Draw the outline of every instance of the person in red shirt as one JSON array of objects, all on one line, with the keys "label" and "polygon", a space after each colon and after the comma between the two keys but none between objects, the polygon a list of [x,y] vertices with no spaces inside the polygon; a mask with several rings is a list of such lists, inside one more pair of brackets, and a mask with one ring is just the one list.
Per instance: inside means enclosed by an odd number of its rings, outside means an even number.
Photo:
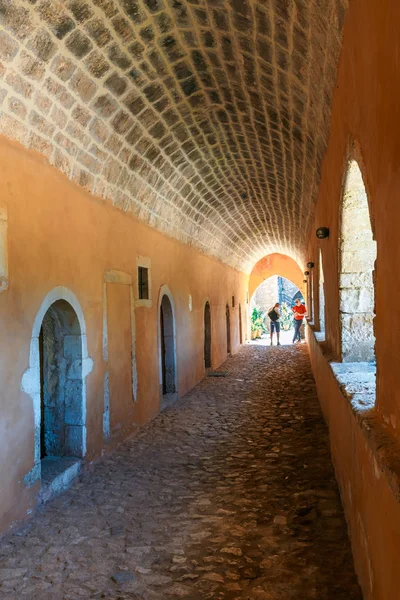
[{"label": "person in red shirt", "polygon": [[304,304],[303,305],[298,297],[295,301],[295,305],[292,309],[294,316],[294,332],[293,343],[301,342],[300,329],[303,322],[303,318],[305,317],[307,312],[306,307]]}]

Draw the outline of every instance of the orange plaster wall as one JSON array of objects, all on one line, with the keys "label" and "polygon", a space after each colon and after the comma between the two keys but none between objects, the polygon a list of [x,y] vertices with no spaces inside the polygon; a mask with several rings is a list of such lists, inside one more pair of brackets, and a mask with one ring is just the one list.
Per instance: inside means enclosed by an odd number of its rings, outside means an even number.
[{"label": "orange plaster wall", "polygon": [[[137,401],[133,406],[128,399],[119,399],[111,418],[142,424],[159,412],[158,333],[157,301],[160,287],[167,283],[174,299],[177,338],[178,392],[181,397],[204,377],[204,303],[210,300],[212,324],[212,363],[215,368],[226,359],[225,305],[235,295],[237,308],[231,308],[231,331],[232,351],[236,353],[239,343],[238,318],[238,303],[244,306],[248,277],[163,235],[84,192],[51,167],[40,157],[1,137],[0,142],[0,167],[1,205],[8,209],[9,290],[0,294],[1,331],[0,342],[0,378],[2,382],[0,432],[0,531],[4,531],[16,520],[23,518],[28,510],[35,506],[38,487],[26,488],[23,479],[33,465],[33,409],[31,397],[21,390],[21,379],[29,364],[29,349],[34,319],[46,295],[57,286],[65,286],[75,294],[83,311],[86,323],[88,352],[94,363],[93,369],[86,379],[87,421],[87,460],[98,457],[104,448],[103,433],[104,376],[106,368],[102,353],[104,272],[113,269],[130,274],[133,278],[136,299],[136,255],[151,257],[153,307],[135,307],[138,381]],[[125,323],[123,331],[115,332],[116,316],[119,311],[126,321],[129,317],[127,291],[114,284],[106,284],[113,306],[109,321],[109,351],[121,344],[121,352],[126,352],[129,345],[129,326]],[[193,300],[193,312],[188,312],[189,293]],[[122,364],[129,366],[130,357],[121,357]]]},{"label": "orange plaster wall", "polygon": [[390,487],[387,477],[380,468],[371,447],[351,409],[348,401],[341,393],[335,378],[313,334],[308,329],[308,336],[312,365],[316,380],[318,393],[324,414],[329,426],[332,457],[341,491],[342,500],[345,510],[351,538],[356,569],[366,600],[386,600],[400,597],[400,582],[398,570],[398,558],[400,550],[400,502]]},{"label": "orange plaster wall", "polygon": [[[399,362],[400,315],[396,308],[400,291],[400,250],[399,235],[400,213],[400,124],[399,113],[400,73],[397,49],[400,41],[400,3],[390,0],[352,0],[346,15],[343,42],[336,89],[334,95],[330,138],[324,160],[318,201],[306,259],[318,263],[318,247],[322,250],[325,287],[326,350],[333,356],[340,357],[340,337],[338,275],[338,234],[342,186],[349,149],[355,142],[355,156],[361,169],[369,200],[374,235],[377,242],[377,257],[375,275],[376,316],[375,320],[377,375],[376,422],[394,438],[395,456],[400,457],[400,388],[398,380]],[[337,388],[334,378],[326,376],[326,360],[320,356],[318,346],[313,342],[310,349],[322,405],[329,421],[333,458],[341,487],[352,539],[356,565],[366,599],[381,600],[400,597],[400,580],[395,564],[400,552],[400,515],[399,504],[386,479],[375,467],[375,456],[368,446],[358,424]],[[320,226],[330,227],[330,237],[318,243],[314,230]],[[318,272],[316,268],[314,275],[316,285]],[[314,306],[318,309],[318,297]]]},{"label": "orange plaster wall", "polygon": [[275,253],[267,256],[258,261],[251,272],[249,283],[249,297],[250,299],[257,288],[262,282],[272,276],[276,275],[284,277],[288,279],[298,287],[305,297],[305,288],[303,272],[297,263],[290,257],[279,253]]}]

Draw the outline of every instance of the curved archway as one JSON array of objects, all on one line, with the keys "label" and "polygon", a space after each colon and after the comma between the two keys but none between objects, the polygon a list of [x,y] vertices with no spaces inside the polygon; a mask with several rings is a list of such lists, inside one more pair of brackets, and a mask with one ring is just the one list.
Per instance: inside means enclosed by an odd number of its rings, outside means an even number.
[{"label": "curved archway", "polygon": [[356,160],[352,159],[348,162],[343,192],[341,211],[340,234],[340,304],[342,359],[346,362],[375,361],[374,349],[375,343],[373,324],[375,299],[373,274],[377,251],[376,243],[373,238],[368,199],[361,171]]},{"label": "curved archway", "polygon": [[212,365],[211,356],[211,314],[210,303],[207,301],[204,308],[204,360],[205,370],[209,369]]},{"label": "curved archway", "polygon": [[160,396],[160,400],[161,408],[164,408],[177,399],[177,371],[176,348],[176,329],[174,304],[172,295],[167,285],[163,285],[160,290],[158,305],[158,320],[159,334],[158,338],[159,354]]},{"label": "curved archway", "polygon": [[[279,321],[281,334],[279,342],[283,344],[290,343],[291,337],[290,331],[293,329],[293,316],[292,309],[297,297],[304,302],[304,297],[302,292],[295,283],[287,278],[280,275],[272,275],[259,284],[250,299],[250,307],[248,321],[248,325],[251,332],[251,339],[256,340],[261,343],[260,339],[267,339],[272,332],[270,320],[267,314],[278,301],[280,308],[281,316]],[[304,339],[304,327],[300,332]],[[260,319],[264,323],[260,326]]]},{"label": "curved archway", "polygon": [[273,253],[263,258],[255,264],[250,275],[249,282],[249,298],[251,298],[258,287],[263,281],[275,275],[283,277],[290,281],[304,294],[305,289],[303,281],[304,278],[302,270],[296,261],[291,257],[278,253]]},{"label": "curved archway", "polygon": [[[88,356],[85,319],[79,303],[75,295],[65,287],[57,287],[47,294],[34,320],[30,345],[29,367],[22,377],[21,389],[31,396],[33,402],[34,424],[34,450],[33,454],[34,464],[31,470],[25,477],[25,485],[31,485],[42,477],[41,459],[46,455],[83,457],[86,453],[86,388],[85,379],[92,369],[93,360]],[[48,405],[48,416],[52,411],[54,419],[48,417],[48,428],[55,424],[60,425],[60,414],[63,413],[63,427],[55,427],[59,433],[55,436],[49,435],[46,443],[43,419],[46,420],[46,401]],[[45,377],[46,364],[48,369],[48,378],[46,384]],[[55,410],[50,411],[51,404]]]}]

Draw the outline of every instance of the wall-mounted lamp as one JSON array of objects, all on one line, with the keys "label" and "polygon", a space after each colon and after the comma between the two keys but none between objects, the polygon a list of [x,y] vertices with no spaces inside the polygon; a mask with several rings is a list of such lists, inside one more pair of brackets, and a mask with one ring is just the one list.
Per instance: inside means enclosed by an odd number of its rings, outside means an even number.
[{"label": "wall-mounted lamp", "polygon": [[307,283],[307,280],[303,280],[303,283]]},{"label": "wall-mounted lamp", "polygon": [[328,237],[329,237],[329,228],[325,227],[319,227],[316,231],[316,235],[318,239],[324,239]]},{"label": "wall-mounted lamp", "polygon": [[305,271],[304,274],[304,275],[308,276],[310,274],[309,271]]},{"label": "wall-mounted lamp", "polygon": [[314,262],[308,262],[307,265],[308,268],[313,268],[314,266]]}]

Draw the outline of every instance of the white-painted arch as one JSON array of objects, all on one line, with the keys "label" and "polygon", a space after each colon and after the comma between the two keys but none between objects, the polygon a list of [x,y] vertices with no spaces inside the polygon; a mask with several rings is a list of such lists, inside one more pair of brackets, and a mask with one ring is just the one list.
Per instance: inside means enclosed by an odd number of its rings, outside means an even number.
[{"label": "white-painted arch", "polygon": [[[51,290],[44,299],[34,320],[30,344],[29,363],[28,369],[24,372],[21,383],[21,389],[31,397],[33,404],[34,426],[34,437],[33,468],[25,477],[25,483],[30,486],[37,481],[41,477],[40,446],[40,421],[41,417],[40,412],[41,401],[39,335],[44,317],[51,306],[58,300],[63,300],[70,304],[77,316],[80,327],[82,348],[81,347],[82,365],[82,413],[86,423],[86,378],[93,368],[93,360],[88,356],[87,343],[86,326],[83,312],[79,302],[75,295],[67,287],[59,286]],[[83,456],[86,452],[86,435],[85,434],[84,441]]]}]

